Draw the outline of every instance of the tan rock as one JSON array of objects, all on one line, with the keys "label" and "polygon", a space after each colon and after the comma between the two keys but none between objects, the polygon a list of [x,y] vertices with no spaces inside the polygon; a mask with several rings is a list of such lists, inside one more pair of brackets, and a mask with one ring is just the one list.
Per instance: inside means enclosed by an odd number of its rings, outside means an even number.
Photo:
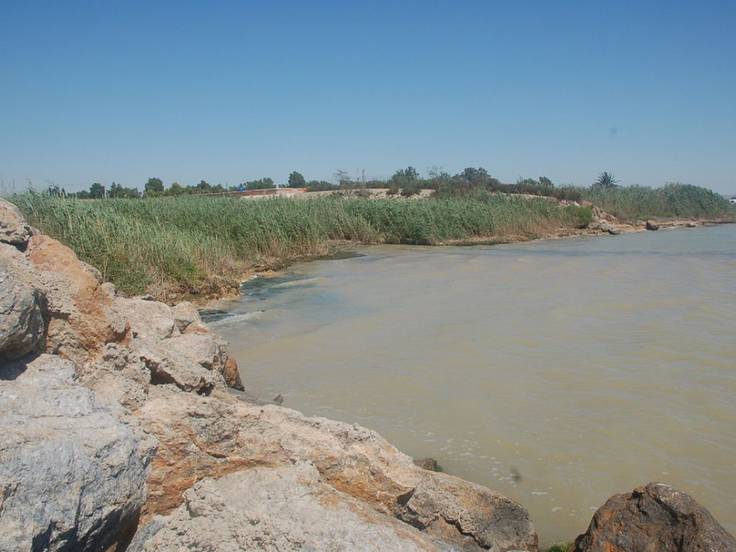
[{"label": "tan rock", "polygon": [[185,503],[168,516],[154,520],[150,529],[145,529],[131,544],[128,552],[177,552],[184,549],[235,552],[243,550],[284,551],[314,550],[319,551],[359,550],[366,551],[433,551],[442,549],[433,539],[410,526],[373,510],[360,501],[336,490],[322,481],[317,470],[309,462],[275,468],[256,468],[228,475],[218,480],[204,479],[185,492]]},{"label": "tan rock", "polygon": [[179,334],[179,330],[175,322],[174,314],[171,307],[161,302],[137,298],[118,298],[115,302],[115,309],[127,319],[134,336],[149,338],[165,339]]},{"label": "tan rock", "polygon": [[227,357],[223,344],[217,340],[215,336],[210,332],[205,333],[190,333],[174,337],[161,341],[161,345],[173,353],[177,353],[182,355],[191,361],[198,364],[208,370],[216,370],[222,373]]},{"label": "tan rock", "polygon": [[308,418],[295,411],[273,405],[258,406],[240,401],[228,394],[217,392],[208,397],[181,393],[170,387],[155,386],[150,389],[148,401],[136,413],[145,429],[158,438],[159,446],[149,481],[150,498],[145,510],[145,517],[167,512],[181,504],[183,491],[202,478],[221,476],[255,466],[281,466],[304,460],[315,466],[324,482],[344,493],[364,502],[377,511],[417,525],[427,533],[455,546],[476,546],[500,550],[537,550],[537,537],[527,513],[521,506],[487,489],[445,474],[428,472],[414,465],[412,459],[400,452],[374,432],[361,427],[320,418]]},{"label": "tan rock", "polygon": [[122,341],[127,331],[126,321],[112,309],[113,298],[108,288],[101,286],[95,273],[86,265],[80,262],[72,250],[55,240],[44,235],[36,235],[31,238],[28,244],[27,257],[39,280],[41,288],[47,297],[50,316],[47,339],[47,352],[52,352],[73,360],[81,365],[91,356],[95,356],[105,343]]},{"label": "tan rock", "polygon": [[131,350],[145,365],[151,373],[151,382],[155,384],[172,384],[184,391],[192,391],[204,394],[209,394],[219,380],[224,382],[220,373],[204,366],[193,360],[182,351],[171,345],[173,339],[161,340],[140,337],[133,339],[130,345]]},{"label": "tan rock", "polygon": [[151,372],[141,359],[128,348],[115,343],[105,344],[99,357],[88,362],[80,372],[79,379],[81,383],[95,391],[101,402],[112,405],[121,404],[131,410],[135,410],[144,404],[147,397],[151,378]]},{"label": "tan rock", "polygon": [[198,324],[202,324],[197,308],[190,302],[185,301],[179,303],[172,308],[175,323],[180,332],[184,333],[190,325],[194,323]]}]

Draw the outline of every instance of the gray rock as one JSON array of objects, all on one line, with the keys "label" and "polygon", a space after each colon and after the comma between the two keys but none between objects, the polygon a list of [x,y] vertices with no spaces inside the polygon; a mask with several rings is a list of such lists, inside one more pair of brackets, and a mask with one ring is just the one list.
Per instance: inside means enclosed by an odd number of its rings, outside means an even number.
[{"label": "gray rock", "polygon": [[192,360],[182,352],[166,343],[173,340],[162,340],[139,338],[135,338],[131,346],[132,352],[140,358],[151,373],[151,383],[156,385],[163,384],[172,384],[184,391],[192,391],[204,394],[209,393],[222,376],[219,372],[215,372]]},{"label": "gray rock", "polygon": [[115,309],[126,318],[134,335],[140,337],[163,339],[179,334],[171,307],[160,302],[138,298],[118,298],[115,302]]},{"label": "gray rock", "polygon": [[197,309],[192,303],[186,301],[179,303],[172,308],[175,323],[180,332],[184,333],[190,325],[195,324],[201,325],[202,322]]},{"label": "gray rock", "polygon": [[151,377],[151,373],[140,358],[128,349],[118,344],[108,343],[103,349],[101,356],[86,365],[79,376],[79,382],[95,391],[100,401],[112,405],[121,404],[131,410],[137,410],[146,400]]},{"label": "gray rock", "polygon": [[617,235],[621,232],[614,226],[606,220],[601,220],[599,224],[598,223],[598,228],[603,232],[609,233],[611,235]]},{"label": "gray rock", "polygon": [[31,236],[31,229],[16,206],[6,200],[0,199],[0,242],[7,243],[20,248],[24,248],[28,240]]},{"label": "gray rock", "polygon": [[226,357],[224,346],[210,331],[206,333],[189,333],[161,341],[160,345],[173,354],[179,354],[208,370],[215,370],[222,371]]},{"label": "gray rock", "polygon": [[[536,534],[527,512],[509,498],[474,484],[438,473],[434,477],[422,479],[406,502],[406,510],[398,517],[438,539],[447,540],[448,533],[457,539],[457,533],[468,536],[463,549],[489,549],[501,551],[518,550],[536,550],[538,543]],[[476,492],[469,492],[474,486]]]},{"label": "gray rock", "polygon": [[230,474],[218,480],[205,478],[185,493],[185,503],[168,516],[155,518],[130,545],[129,552],[177,552],[181,550],[215,550],[223,552],[234,552],[244,550],[287,551],[307,550],[322,551],[411,551],[448,550],[429,536],[389,516],[377,512],[356,499],[338,491],[321,481],[318,471],[310,463],[299,463],[294,466],[274,468],[255,468]]},{"label": "gray rock", "polygon": [[586,533],[577,537],[573,552],[646,552],[650,551],[673,552],[736,552],[736,540],[712,516],[709,512],[688,495],[667,485],[656,483],[651,483],[636,489],[631,493],[616,495],[610,498],[595,514]]},{"label": "gray rock", "polygon": [[119,420],[114,412],[97,404],[94,393],[73,381],[74,367],[71,362],[49,355],[41,355],[12,381],[0,381],[0,538],[0,551],[35,550],[103,550],[125,541],[131,534],[146,496],[146,480],[156,443],[137,428]]},{"label": "gray rock", "polygon": [[22,282],[10,271],[8,266],[0,258],[0,359],[15,359],[32,352],[40,350],[43,346],[45,327],[43,313],[45,302],[45,297],[40,291]]}]

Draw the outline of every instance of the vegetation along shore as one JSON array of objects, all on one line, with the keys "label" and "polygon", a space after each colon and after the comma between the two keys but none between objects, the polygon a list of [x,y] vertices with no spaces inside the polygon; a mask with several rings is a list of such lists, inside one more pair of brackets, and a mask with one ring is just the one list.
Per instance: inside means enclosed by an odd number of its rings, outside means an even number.
[{"label": "vegetation along shore", "polygon": [[98,268],[106,279],[128,294],[148,293],[165,301],[191,297],[201,301],[238,292],[239,283],[253,272],[280,268],[295,260],[326,255],[338,244],[404,244],[433,245],[475,243],[502,243],[535,239],[644,229],[648,220],[652,228],[672,220],[688,226],[699,222],[728,222],[736,220],[736,211],[724,197],[704,188],[674,183],[661,188],[621,187],[605,172],[591,188],[556,187],[547,179],[523,180],[514,185],[502,185],[481,169],[468,169],[453,177],[420,180],[410,166],[385,182],[372,182],[363,187],[347,181],[326,191],[299,194],[300,199],[275,198],[252,200],[239,197],[190,193],[170,194],[162,187],[136,198],[81,199],[54,191],[41,193],[27,192],[10,197],[34,227],[70,246],[83,260]]}]

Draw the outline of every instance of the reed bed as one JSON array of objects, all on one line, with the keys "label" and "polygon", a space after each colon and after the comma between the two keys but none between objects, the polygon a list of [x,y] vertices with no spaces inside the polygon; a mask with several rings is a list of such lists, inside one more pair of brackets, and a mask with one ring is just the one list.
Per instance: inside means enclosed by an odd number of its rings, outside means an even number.
[{"label": "reed bed", "polygon": [[69,199],[27,192],[12,198],[33,225],[71,247],[81,258],[99,269],[105,278],[127,293],[152,293],[159,298],[217,294],[225,288],[234,288],[249,270],[283,265],[294,259],[326,254],[330,243],[336,240],[367,244],[383,243],[434,244],[483,238],[499,240],[535,238],[560,229],[584,226],[590,218],[590,209],[574,206],[563,206],[554,201],[498,195],[480,200],[473,198],[427,200],[342,198],[324,197],[303,200],[283,199],[246,200],[226,197],[196,197],[88,200]]},{"label": "reed bed", "polygon": [[639,186],[619,187],[606,187],[594,186],[588,189],[581,189],[582,197],[623,221],[634,222],[651,218],[712,219],[734,220],[736,211],[724,197],[708,189],[686,184],[669,184],[659,188],[652,188]]}]

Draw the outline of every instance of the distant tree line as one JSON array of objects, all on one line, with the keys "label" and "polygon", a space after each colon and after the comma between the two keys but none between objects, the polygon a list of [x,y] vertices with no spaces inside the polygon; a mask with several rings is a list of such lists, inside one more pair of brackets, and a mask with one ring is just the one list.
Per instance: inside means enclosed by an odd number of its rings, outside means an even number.
[{"label": "distant tree line", "polygon": [[[453,175],[439,169],[431,169],[424,178],[413,166],[397,170],[389,179],[352,179],[347,171],[339,170],[335,173],[335,182],[320,180],[307,180],[299,171],[289,173],[288,187],[305,188],[309,191],[324,191],[387,188],[390,195],[412,196],[424,189],[434,190],[436,197],[446,197],[461,196],[481,190],[492,192],[546,196],[575,201],[582,199],[581,188],[572,186],[556,186],[548,177],[542,176],[537,179],[521,178],[514,184],[502,183],[482,167],[469,167]],[[107,188],[99,182],[92,183],[88,190],[70,193],[54,185],[49,187],[48,194],[56,196],[76,197],[80,199],[131,198],[208,194],[212,194],[262,189],[273,189],[279,187],[272,178],[268,177],[243,182],[234,186],[213,185],[203,180],[193,185],[182,185],[175,181],[167,187],[160,178],[152,177],[144,184],[143,192],[134,187],[126,187],[114,182]],[[600,174],[590,189],[608,189],[617,187],[617,180],[607,171]]]}]

